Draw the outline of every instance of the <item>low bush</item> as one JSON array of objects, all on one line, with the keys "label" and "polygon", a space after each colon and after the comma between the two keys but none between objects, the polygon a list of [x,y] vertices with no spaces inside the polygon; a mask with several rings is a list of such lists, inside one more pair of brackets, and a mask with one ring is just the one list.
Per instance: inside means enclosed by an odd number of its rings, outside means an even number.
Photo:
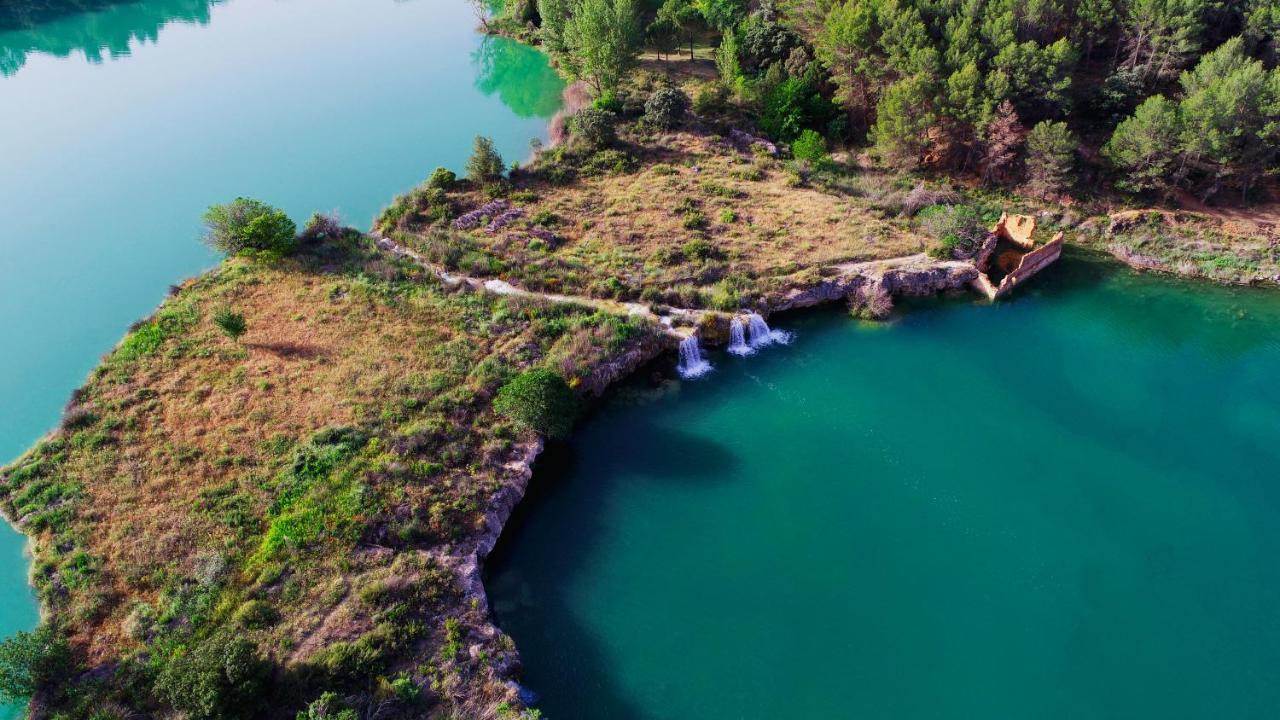
[{"label": "low bush", "polygon": [[167,658],[156,679],[155,688],[157,695],[193,720],[251,717],[255,712],[267,679],[268,667],[251,642],[243,638],[219,635],[197,643]]},{"label": "low bush", "polygon": [[229,203],[211,206],[202,217],[206,228],[204,238],[209,245],[220,251],[233,254],[249,251],[274,252],[282,255],[291,252],[295,247],[297,231],[296,224],[282,211],[258,200],[241,197]]},{"label": "low bush", "polygon": [[582,144],[592,149],[598,150],[607,147],[617,140],[616,129],[617,116],[612,112],[592,107],[581,110],[572,117],[570,125],[574,138]]},{"label": "low bush", "polygon": [[504,385],[499,391],[493,405],[496,412],[511,420],[524,429],[535,431],[553,439],[566,437],[571,430],[577,409],[577,400],[563,377],[551,370],[544,368],[536,368],[521,373]]},{"label": "low bush", "polygon": [[456,185],[457,178],[456,174],[452,171],[442,167],[435,168],[427,183],[428,188],[436,188],[445,191],[451,190]]},{"label": "low bush", "polygon": [[671,129],[679,125],[684,119],[689,107],[690,102],[688,96],[681,90],[671,87],[663,87],[653,92],[645,103],[645,120],[654,126],[663,129]]}]

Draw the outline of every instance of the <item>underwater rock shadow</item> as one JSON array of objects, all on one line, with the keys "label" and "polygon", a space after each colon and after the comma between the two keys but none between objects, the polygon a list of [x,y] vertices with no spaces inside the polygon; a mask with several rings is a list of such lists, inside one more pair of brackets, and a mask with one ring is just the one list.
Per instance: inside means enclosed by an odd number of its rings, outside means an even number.
[{"label": "underwater rock shadow", "polygon": [[644,481],[667,482],[721,482],[729,479],[737,465],[737,457],[717,441],[680,430],[647,423],[629,427],[626,434],[612,432],[603,438],[590,431],[577,436],[568,444],[549,447],[535,468],[534,483],[538,477],[568,477],[578,473],[580,457],[574,446],[590,443],[594,454],[603,452],[605,459],[592,473],[591,482],[604,484],[611,481],[614,474],[640,475]]},{"label": "underwater rock shadow", "polygon": [[[600,537],[609,531],[600,514],[575,511],[573,527],[555,526],[552,543],[565,551],[556,553],[552,567],[540,566],[543,577],[524,577],[531,567],[516,557],[524,550],[546,540],[548,518],[561,514],[550,510],[550,505],[568,502],[580,508],[599,507],[613,491],[614,483],[635,481],[636,474],[661,482],[721,481],[730,478],[738,462],[731,453],[716,441],[644,422],[620,434],[614,426],[605,438],[589,429],[576,435],[571,443],[551,443],[537,461],[526,497],[515,509],[496,548],[485,563],[484,583],[489,594],[495,623],[514,638],[526,670],[521,684],[550,702],[535,704],[550,717],[606,717],[618,720],[640,720],[646,716],[634,701],[624,696],[600,638],[575,616],[568,592],[579,575],[599,560]],[[583,443],[592,443],[593,467],[589,473],[581,467]],[[597,458],[608,458],[601,468]]]}]

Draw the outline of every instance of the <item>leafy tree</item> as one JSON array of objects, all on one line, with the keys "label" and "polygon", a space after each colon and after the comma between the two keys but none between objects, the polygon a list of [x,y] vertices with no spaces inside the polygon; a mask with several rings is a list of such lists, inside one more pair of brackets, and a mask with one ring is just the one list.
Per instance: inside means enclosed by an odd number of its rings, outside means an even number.
[{"label": "leafy tree", "polygon": [[54,687],[66,678],[71,669],[72,660],[69,646],[64,638],[60,637],[47,625],[42,625],[33,632],[20,631],[0,643],[0,700],[9,703],[24,702],[41,687]]},{"label": "leafy tree", "polygon": [[597,95],[615,88],[636,63],[643,44],[643,35],[636,0],[580,0],[565,29],[565,39],[569,49],[569,67],[593,86]]},{"label": "leafy tree", "polygon": [[775,139],[784,142],[792,142],[805,128],[819,128],[825,126],[838,111],[803,79],[792,77],[778,84],[766,93],[760,121],[761,128]]},{"label": "leafy tree", "polygon": [[795,33],[777,21],[767,12],[755,12],[739,28],[740,59],[745,72],[755,74],[775,63],[785,62],[793,50],[801,46],[801,40]]},{"label": "leafy tree", "polygon": [[654,126],[665,129],[670,129],[680,124],[684,119],[690,104],[688,96],[678,88],[670,87],[662,87],[652,93],[645,103],[645,119]]},{"label": "leafy tree", "polygon": [[694,0],[694,4],[708,25],[722,32],[726,32],[737,25],[745,16],[747,8],[746,0]]},{"label": "leafy tree", "polygon": [[648,43],[660,57],[668,56],[679,48],[681,29],[671,18],[659,14],[646,28],[646,38]]},{"label": "leafy tree", "polygon": [[574,0],[538,0],[538,10],[541,21],[539,35],[545,48],[553,54],[562,55],[569,50],[566,34],[569,23],[572,17]]},{"label": "leafy tree", "polygon": [[1026,139],[1028,188],[1043,197],[1053,193],[1061,192],[1069,186],[1077,143],[1077,139],[1064,122],[1042,121],[1033,127]]},{"label": "leafy tree", "polygon": [[244,316],[231,310],[230,308],[223,308],[216,312],[213,317],[214,324],[226,335],[233,340],[238,341],[241,336],[247,331],[247,324]]},{"label": "leafy tree", "polygon": [[1169,188],[1172,184],[1172,172],[1177,155],[1177,147],[1181,124],[1177,106],[1162,95],[1156,95],[1149,98],[1139,106],[1132,117],[1120,123],[1103,149],[1103,153],[1121,172],[1116,184],[1120,188],[1135,192]]},{"label": "leafy tree", "polygon": [[157,677],[155,687],[158,696],[193,720],[218,720],[229,718],[251,717],[256,712],[256,703],[265,685],[267,667],[252,643],[244,638],[219,635],[196,644],[169,657]]},{"label": "leafy tree", "polygon": [[739,55],[739,48],[736,33],[730,29],[723,36],[721,42],[717,49],[715,57],[716,63],[721,79],[727,87],[732,88],[736,87],[743,76]]},{"label": "leafy tree", "polygon": [[535,431],[553,439],[566,437],[571,430],[577,409],[577,399],[563,378],[547,368],[536,368],[522,373],[511,380],[500,389],[494,402],[495,411],[513,421],[521,428]]},{"label": "leafy tree", "polygon": [[702,21],[702,16],[691,0],[665,0],[658,12],[657,18],[670,24],[683,34],[688,45],[691,60],[695,58],[694,49],[694,39]]},{"label": "leafy tree", "polygon": [[483,136],[477,136],[474,141],[473,152],[466,165],[467,177],[473,181],[482,184],[487,184],[500,180],[505,169],[505,165],[501,156],[497,151],[492,140]]},{"label": "leafy tree", "polygon": [[271,251],[286,254],[294,248],[296,242],[297,228],[295,223],[282,211],[258,200],[240,197],[229,203],[211,206],[202,217],[206,226],[205,241],[214,248],[227,253],[237,253],[245,251]]}]

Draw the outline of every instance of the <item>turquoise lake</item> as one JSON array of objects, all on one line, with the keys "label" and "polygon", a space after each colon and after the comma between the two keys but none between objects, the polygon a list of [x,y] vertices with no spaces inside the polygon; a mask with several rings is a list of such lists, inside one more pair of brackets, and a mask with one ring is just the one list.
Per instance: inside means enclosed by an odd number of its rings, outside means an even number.
[{"label": "turquoise lake", "polygon": [[[59,2],[33,3],[50,13],[40,25],[0,32],[0,246],[0,324],[9,340],[0,356],[0,464],[10,461],[55,424],[70,393],[134,321],[147,315],[163,298],[169,286],[214,264],[218,258],[198,242],[201,214],[208,205],[244,194],[284,207],[300,224],[314,211],[338,211],[347,223],[365,229],[380,209],[442,165],[461,170],[476,134],[491,135],[508,161],[526,159],[531,138],[545,138],[547,121],[559,108],[562,82],[541,54],[524,46],[475,34],[476,19],[465,2],[430,0],[148,0],[121,4],[93,13],[58,13]],[[35,624],[19,537],[6,526],[0,532],[5,594],[0,600],[0,635]]]},{"label": "turquoise lake", "polygon": [[[743,359],[712,352],[715,371],[698,381],[650,384],[648,372],[621,387],[591,412],[572,442],[549,450],[489,569],[488,585],[499,624],[516,639],[525,663],[525,680],[549,718],[611,718],[1274,718],[1280,711],[1280,502],[1280,295],[1139,276],[1074,252],[1010,302],[933,301],[909,304],[895,323],[857,324],[835,308],[773,318],[797,340]],[[491,135],[507,160],[522,160],[559,106],[560,81],[539,53],[508,41],[480,38],[468,4],[454,0],[143,0],[88,13],[54,13],[33,27],[0,33],[0,320],[10,341],[0,359],[0,463],[11,459],[56,423],[67,396],[132,322],[156,307],[170,285],[217,262],[196,240],[204,207],[240,195],[259,196],[303,220],[313,211],[337,210],[349,224],[366,228],[380,208],[441,165],[460,169],[475,134]],[[19,535],[0,525],[0,635],[36,624]]]},{"label": "turquoise lake", "polygon": [[1073,252],[1020,295],[995,307],[966,300],[915,303],[887,327],[861,325],[836,309],[774,317],[772,325],[796,332],[795,342],[743,359],[712,351],[713,372],[701,379],[652,386],[647,373],[610,395],[566,446],[548,452],[536,469],[528,496],[491,561],[488,586],[499,624],[516,639],[528,686],[549,718],[798,718],[1275,718],[1280,710],[1280,382],[1280,293],[1231,289],[1139,276]]}]

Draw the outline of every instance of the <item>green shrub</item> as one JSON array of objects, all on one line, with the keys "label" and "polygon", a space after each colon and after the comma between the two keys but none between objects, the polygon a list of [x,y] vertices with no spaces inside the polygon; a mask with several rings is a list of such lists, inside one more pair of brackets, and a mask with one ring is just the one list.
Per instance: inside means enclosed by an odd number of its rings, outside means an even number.
[{"label": "green shrub", "polygon": [[455,186],[457,178],[456,174],[452,171],[442,167],[439,167],[435,169],[427,182],[427,186],[445,191],[451,190]]},{"label": "green shrub", "polygon": [[500,389],[494,402],[494,410],[523,428],[536,431],[554,439],[566,437],[571,429],[577,409],[577,401],[564,379],[558,374],[546,368],[536,368],[522,373],[511,380]]},{"label": "green shrub", "polygon": [[682,225],[685,229],[694,230],[706,228],[707,220],[705,215],[700,209],[686,210],[682,215]]},{"label": "green shrub", "polygon": [[72,660],[69,645],[46,624],[31,632],[19,632],[0,643],[0,700],[11,703],[26,701],[37,689],[45,687],[55,689],[59,682],[66,679],[72,668]]},{"label": "green shrub", "polygon": [[728,93],[724,86],[718,83],[710,83],[699,88],[692,101],[692,109],[699,114],[706,114],[723,110],[728,98]]},{"label": "green shrub", "polygon": [[654,126],[664,129],[670,129],[679,125],[684,119],[689,107],[690,102],[688,96],[681,90],[671,87],[663,87],[653,92],[645,103],[645,119]]},{"label": "green shrub", "polygon": [[295,720],[359,720],[359,715],[352,709],[346,706],[338,694],[331,692],[325,692],[318,698],[310,703],[306,710],[297,714]]},{"label": "green shrub", "polygon": [[616,141],[616,126],[617,116],[611,112],[592,107],[581,110],[572,117],[570,124],[573,135],[578,141],[590,148],[595,149],[605,148]]},{"label": "green shrub", "polygon": [[247,330],[247,324],[244,316],[231,310],[230,308],[224,308],[217,311],[212,318],[214,323],[227,337],[237,341]]},{"label": "green shrub", "polygon": [[682,252],[686,258],[700,260],[707,260],[716,257],[718,253],[715,247],[706,238],[696,238],[689,241],[682,246]]},{"label": "green shrub", "polygon": [[817,132],[810,129],[803,130],[792,145],[792,153],[797,160],[803,160],[819,165],[827,161],[828,157],[825,139]]},{"label": "green shrub", "polygon": [[722,282],[716,285],[709,300],[709,305],[714,309],[729,312],[739,309],[740,304],[740,298],[736,289],[730,283]]},{"label": "green shrub", "polygon": [[158,696],[193,720],[251,717],[255,712],[264,686],[268,668],[253,644],[244,638],[233,638],[228,635],[219,635],[197,643],[169,657],[156,677],[155,690]]},{"label": "green shrub", "polygon": [[587,176],[595,176],[608,174],[621,175],[633,172],[637,165],[637,161],[634,157],[623,151],[615,149],[606,149],[595,153],[582,166],[582,173]]},{"label": "green shrub", "polygon": [[592,107],[597,110],[613,113],[620,113],[623,108],[623,104],[621,100],[613,90],[605,90],[601,95],[593,100]]},{"label": "green shrub", "polygon": [[719,215],[721,223],[730,224],[736,222],[738,219],[738,214],[733,210],[729,209],[721,210],[720,217]]},{"label": "green shrub", "polygon": [[976,253],[987,236],[989,231],[979,210],[973,206],[961,205],[934,205],[919,212],[922,228],[937,240],[937,244],[928,250],[929,255],[937,259],[951,259],[957,257],[970,257]]},{"label": "green shrub", "polygon": [[760,125],[775,141],[790,142],[795,140],[805,128],[824,127],[838,112],[835,107],[812,88],[803,78],[790,78],[771,89],[766,95]]},{"label": "green shrub", "polygon": [[234,614],[233,621],[237,626],[251,630],[269,627],[279,620],[279,613],[267,602],[260,600],[250,600],[241,605]]},{"label": "green shrub", "polygon": [[204,238],[209,245],[223,252],[234,254],[249,251],[274,252],[284,254],[291,252],[296,244],[297,228],[295,223],[282,211],[258,200],[240,197],[229,203],[211,206],[204,214],[203,219],[206,229]]}]

